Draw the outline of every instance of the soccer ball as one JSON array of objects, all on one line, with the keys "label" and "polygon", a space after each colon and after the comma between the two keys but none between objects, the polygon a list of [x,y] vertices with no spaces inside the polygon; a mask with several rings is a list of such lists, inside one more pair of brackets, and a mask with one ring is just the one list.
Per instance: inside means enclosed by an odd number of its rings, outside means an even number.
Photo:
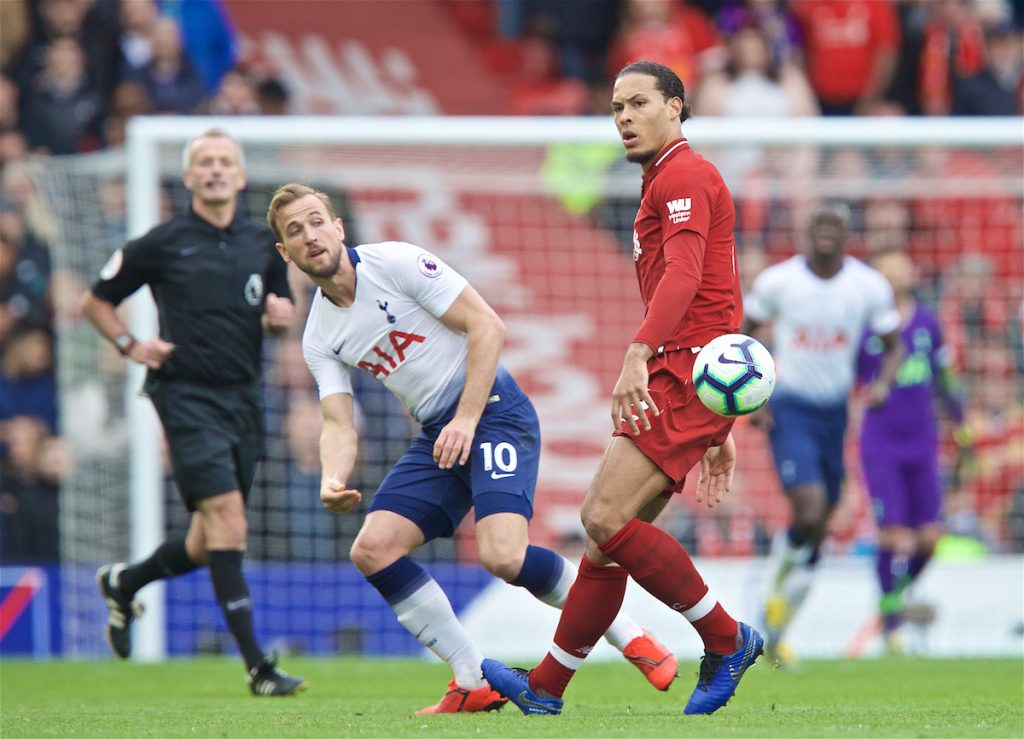
[{"label": "soccer ball", "polygon": [[761,408],[771,396],[775,383],[775,363],[769,351],[754,338],[741,334],[727,334],[716,338],[703,347],[695,359],[692,376],[696,393],[705,406],[714,413],[724,416],[736,416],[748,414]]}]

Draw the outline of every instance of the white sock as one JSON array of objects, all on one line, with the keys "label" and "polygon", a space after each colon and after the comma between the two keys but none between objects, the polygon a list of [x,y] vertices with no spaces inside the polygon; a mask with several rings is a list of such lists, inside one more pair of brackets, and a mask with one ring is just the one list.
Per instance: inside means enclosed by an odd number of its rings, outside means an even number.
[{"label": "white sock", "polygon": [[812,553],[812,548],[808,545],[794,546],[790,540],[787,531],[783,530],[774,536],[767,566],[767,580],[770,592],[774,595],[783,595],[786,589],[786,582],[796,566],[806,564]]},{"label": "white sock", "polygon": [[[604,635],[610,644],[621,652],[629,642],[643,634],[643,629],[628,616],[620,612]],[[538,599],[561,610],[567,598],[569,591],[577,576],[578,571],[575,565],[563,557],[563,568],[561,577],[552,590],[547,594]]]},{"label": "white sock", "polygon": [[404,599],[392,605],[400,623],[426,647],[452,667],[456,684],[463,688],[474,689],[485,685],[480,666],[484,656],[473,643],[457,618],[447,597],[437,582],[431,578],[427,582]]}]

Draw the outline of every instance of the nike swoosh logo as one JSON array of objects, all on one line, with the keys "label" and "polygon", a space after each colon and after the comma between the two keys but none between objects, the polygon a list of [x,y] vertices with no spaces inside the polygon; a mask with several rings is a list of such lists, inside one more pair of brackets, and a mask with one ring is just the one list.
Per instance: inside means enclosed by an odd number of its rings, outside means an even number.
[{"label": "nike swoosh logo", "polygon": [[191,255],[197,252],[204,246],[200,243],[181,249],[179,253],[181,256],[186,257]]},{"label": "nike swoosh logo", "polygon": [[546,713],[551,710],[549,706],[533,700],[528,697],[526,689],[519,694],[516,702],[520,705],[525,705],[542,710]]},{"label": "nike swoosh logo", "polygon": [[743,360],[735,360],[727,358],[724,354],[721,354],[718,359],[719,363],[724,364],[733,364],[744,365],[749,367],[753,367],[756,365],[754,363],[749,361]]},{"label": "nike swoosh logo", "polygon": [[227,602],[225,605],[225,609],[228,611],[234,611],[246,606],[250,603],[250,598],[243,598],[236,600]]},{"label": "nike swoosh logo", "polygon": [[514,476],[515,473],[505,473],[501,474],[494,472],[491,473],[491,478],[495,480],[501,479],[509,477]]},{"label": "nike swoosh logo", "polygon": [[334,355],[340,355],[340,353],[343,347],[343,343],[336,348],[331,350],[336,354]]}]

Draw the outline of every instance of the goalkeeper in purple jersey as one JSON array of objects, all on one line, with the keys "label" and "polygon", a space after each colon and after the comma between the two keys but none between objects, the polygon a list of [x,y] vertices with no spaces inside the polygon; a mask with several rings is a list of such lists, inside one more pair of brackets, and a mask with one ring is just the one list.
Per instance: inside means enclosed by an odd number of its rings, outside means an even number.
[{"label": "goalkeeper in purple jersey", "polygon": [[[955,384],[938,320],[933,313],[918,304],[914,297],[914,267],[903,251],[888,251],[877,256],[872,265],[890,281],[901,318],[900,333],[906,354],[886,403],[866,410],[861,431],[860,446],[863,470],[878,526],[877,573],[881,589],[880,609],[887,650],[901,651],[897,630],[902,622],[905,590],[916,580],[929,560],[943,531],[941,517],[942,497],[938,465],[938,422],[933,399],[938,392],[957,430],[955,434],[960,454],[957,470],[970,452],[970,437],[963,423],[963,407],[955,391]],[[870,383],[880,370],[882,348],[880,338],[868,332],[864,338],[858,359],[858,376],[861,383]]]}]

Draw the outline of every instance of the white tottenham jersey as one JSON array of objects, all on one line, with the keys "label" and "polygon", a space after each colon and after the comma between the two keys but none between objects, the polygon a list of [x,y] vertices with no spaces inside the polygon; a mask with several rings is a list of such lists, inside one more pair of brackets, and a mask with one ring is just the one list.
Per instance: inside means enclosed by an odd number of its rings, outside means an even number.
[{"label": "white tottenham jersey", "polygon": [[799,255],[766,269],[756,278],[751,293],[744,299],[744,311],[752,319],[759,322],[773,321],[774,331],[772,351],[779,369],[776,392],[822,405],[840,403],[846,400],[853,385],[856,355],[862,335],[867,328],[879,334],[887,334],[897,329],[900,322],[891,287],[881,274],[855,258],[845,257],[840,272],[828,279],[822,279],[812,272],[805,257]]},{"label": "white tottenham jersey", "polygon": [[325,297],[319,288],[314,295],[303,335],[303,355],[317,383],[321,399],[336,393],[353,394],[350,367],[368,370],[405,405],[416,420],[424,424],[456,402],[463,389],[466,370],[467,335],[454,331],[439,320],[468,284],[467,280],[435,256],[414,245],[402,242],[383,242],[348,250],[356,269],[355,299],[350,307],[340,307]]}]

